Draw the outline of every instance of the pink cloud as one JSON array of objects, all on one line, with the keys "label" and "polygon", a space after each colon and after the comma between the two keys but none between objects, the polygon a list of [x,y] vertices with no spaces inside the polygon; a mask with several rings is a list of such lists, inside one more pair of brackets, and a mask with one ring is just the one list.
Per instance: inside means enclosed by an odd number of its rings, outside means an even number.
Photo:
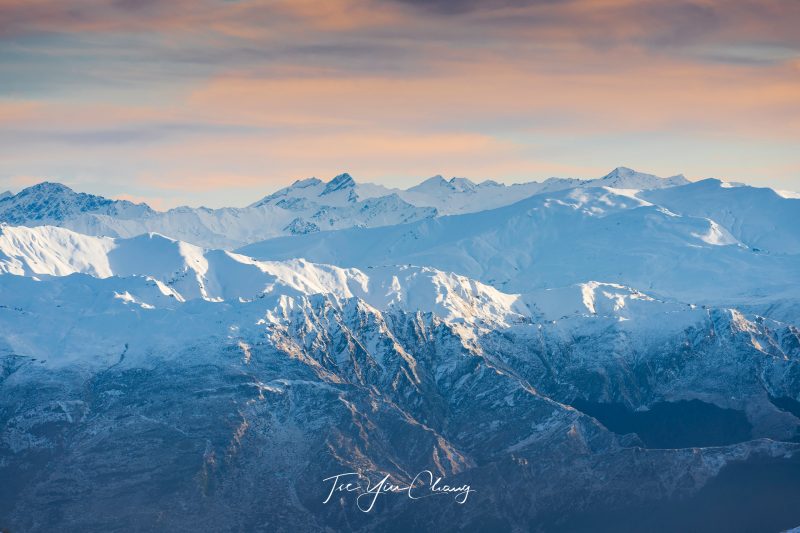
[{"label": "pink cloud", "polygon": [[[299,0],[106,2],[90,0],[76,4],[46,0],[0,1],[0,38],[11,53],[25,52],[19,85],[34,77],[36,90],[18,90],[25,98],[0,99],[0,176],[29,175],[33,169],[70,169],[70,175],[98,181],[105,179],[134,180],[170,205],[180,190],[208,193],[270,189],[296,178],[348,170],[365,179],[444,173],[514,179],[559,174],[597,174],[605,170],[586,155],[591,139],[660,135],[673,141],[663,149],[677,153],[675,139],[729,146],[741,153],[742,142],[751,140],[753,165],[792,167],[792,159],[770,147],[800,141],[800,36],[800,3],[777,0],[643,0],[494,1],[462,3],[454,8],[441,2],[422,3],[366,0]],[[728,169],[715,154],[696,169]],[[619,158],[633,155],[621,140],[609,150]],[[142,37],[143,50],[137,49],[118,37]],[[543,139],[576,161],[541,148]],[[68,74],[65,86],[55,77],[63,65]],[[60,49],[59,35],[75,46]],[[38,43],[39,31],[50,35]]]}]

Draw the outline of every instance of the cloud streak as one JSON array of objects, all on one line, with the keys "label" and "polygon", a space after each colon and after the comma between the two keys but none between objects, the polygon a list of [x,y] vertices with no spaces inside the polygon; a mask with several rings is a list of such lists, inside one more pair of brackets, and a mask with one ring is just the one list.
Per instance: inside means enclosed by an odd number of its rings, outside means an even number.
[{"label": "cloud streak", "polygon": [[[511,180],[547,177],[551,173],[592,176],[618,164],[641,165],[646,170],[732,177],[789,188],[800,188],[798,157],[782,149],[800,139],[800,3],[777,0],[434,0],[372,0],[114,1],[0,0],[0,99],[0,188],[14,176],[42,174],[78,183],[103,184],[112,193],[154,197],[160,188],[175,192],[163,202],[246,203],[251,189],[270,188],[309,174],[325,176],[349,169],[361,177],[395,183],[437,172]],[[732,169],[720,155],[726,151],[746,160],[747,175],[729,176]],[[225,197],[220,190],[240,190]]]}]

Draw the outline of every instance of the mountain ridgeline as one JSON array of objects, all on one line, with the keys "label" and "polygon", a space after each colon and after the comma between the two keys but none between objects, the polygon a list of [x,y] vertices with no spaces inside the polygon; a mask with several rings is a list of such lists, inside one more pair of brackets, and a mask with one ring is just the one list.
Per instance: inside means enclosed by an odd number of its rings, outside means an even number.
[{"label": "mountain ridgeline", "polygon": [[127,237],[153,232],[209,248],[231,249],[269,238],[358,227],[372,227],[402,224],[443,215],[474,212],[507,205],[540,192],[560,190],[577,186],[608,186],[649,189],[686,183],[682,176],[665,179],[619,167],[603,178],[592,180],[552,178],[541,183],[534,182],[507,186],[490,181],[477,184],[463,178],[446,179],[437,176],[407,190],[391,189],[376,184],[359,184],[348,174],[341,174],[326,182],[313,178],[298,181],[244,208],[235,207],[216,209],[180,207],[161,213],[145,205],[75,192],[62,184],[45,182],[25,189],[15,195],[8,193],[0,197],[0,222],[26,226],[49,225],[64,227],[88,235]]}]

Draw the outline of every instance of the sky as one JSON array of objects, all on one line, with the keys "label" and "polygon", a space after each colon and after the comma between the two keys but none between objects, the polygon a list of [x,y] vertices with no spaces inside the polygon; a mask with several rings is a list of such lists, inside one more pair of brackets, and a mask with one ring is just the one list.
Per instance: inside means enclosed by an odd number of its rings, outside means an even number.
[{"label": "sky", "polygon": [[17,190],[44,180],[63,182],[77,190],[149,203],[155,207],[244,205],[297,179],[313,176],[326,180],[346,170],[358,180],[407,187],[435,174],[514,183],[556,176],[593,178],[621,165],[665,176],[682,173],[691,179],[712,177],[789,190],[800,188],[800,0],[184,0],[0,0],[0,190]]}]

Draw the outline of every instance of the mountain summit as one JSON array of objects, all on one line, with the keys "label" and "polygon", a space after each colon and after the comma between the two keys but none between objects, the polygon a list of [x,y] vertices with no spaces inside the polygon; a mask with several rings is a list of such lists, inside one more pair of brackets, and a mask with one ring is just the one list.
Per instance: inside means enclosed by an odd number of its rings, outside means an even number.
[{"label": "mountain summit", "polygon": [[356,184],[352,177],[346,173],[338,175],[330,181],[322,192],[321,195],[331,194],[335,192],[350,188],[354,188]]},{"label": "mountain summit", "polygon": [[85,213],[90,213],[125,218],[150,215],[154,212],[149,206],[122,200],[111,200],[103,197],[85,193],[78,193],[63,184],[46,181],[24,189],[15,195],[10,195],[0,198],[0,220],[14,224],[46,223],[58,225]]},{"label": "mountain summit", "polygon": [[628,167],[617,167],[605,176],[596,180],[590,180],[586,185],[597,186],[605,186],[624,189],[634,189],[643,190],[667,188],[684,185],[691,183],[682,175],[678,175],[667,178],[663,178],[650,174],[638,172]]},{"label": "mountain summit", "polygon": [[[339,206],[345,203],[353,203],[374,196],[382,196],[390,193],[389,189],[380,186],[369,184],[361,185],[356,183],[350,174],[342,173],[333,178],[327,183],[314,177],[296,181],[289,186],[275,192],[250,205],[250,207],[261,207],[267,205],[297,205],[302,201],[312,201],[321,205],[335,205]],[[362,187],[379,188],[378,194],[363,194]]]}]

